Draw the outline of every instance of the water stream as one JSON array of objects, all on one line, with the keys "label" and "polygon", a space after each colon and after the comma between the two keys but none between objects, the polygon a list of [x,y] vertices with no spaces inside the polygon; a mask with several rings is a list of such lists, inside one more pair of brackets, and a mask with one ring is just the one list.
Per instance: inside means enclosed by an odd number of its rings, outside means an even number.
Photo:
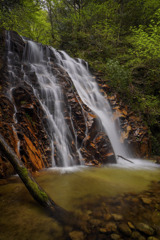
[{"label": "water stream", "polygon": [[[131,222],[135,225],[138,221],[153,226],[158,230],[160,218],[160,212],[158,209],[159,195],[158,188],[152,190],[148,188],[152,181],[160,181],[160,169],[153,165],[146,169],[123,168],[115,167],[91,168],[82,166],[78,167],[60,168],[56,168],[53,170],[42,171],[36,179],[45,190],[54,200],[57,203],[66,209],[71,211],[78,215],[78,217],[83,223],[83,218],[87,219],[87,224],[89,220],[88,233],[83,230],[86,236],[85,240],[93,239],[97,240],[110,239],[110,231],[105,238],[97,233],[98,229],[102,228],[103,224],[114,222],[113,218],[107,220],[108,216],[115,214],[123,216],[125,222]],[[1,211],[0,224],[0,240],[33,240],[37,239],[42,240],[69,240],[68,234],[73,231],[77,231],[73,227],[58,223],[47,215],[43,210],[31,197],[17,176],[7,180],[5,185],[2,185],[0,180],[0,207]],[[142,198],[150,200],[154,204],[143,204]],[[95,221],[100,221],[100,226],[94,226]],[[122,239],[133,239],[122,234]],[[110,215],[107,215],[106,208]],[[116,223],[118,227],[119,222]]]},{"label": "water stream", "polygon": [[112,145],[116,158],[119,154],[120,156],[129,157],[128,154],[127,150],[125,148],[124,143],[123,145],[120,143],[118,134],[116,128],[115,123],[112,119],[112,111],[108,101],[104,98],[98,87],[98,85],[96,81],[91,74],[88,69],[88,66],[86,62],[80,59],[76,59],[76,60],[72,58],[63,51],[58,52],[54,49],[52,47],[52,50],[57,58],[59,64],[64,67],[64,68],[68,73],[83,103],[89,107],[94,113],[98,118],[100,120],[100,124],[102,124],[104,130],[108,136]]},{"label": "water stream", "polygon": [[23,60],[28,66],[30,72],[34,72],[36,76],[39,85],[38,89],[35,88],[27,74],[24,74],[26,82],[31,85],[33,89],[35,94],[39,100],[47,116],[48,120],[48,124],[49,134],[51,138],[51,144],[53,153],[52,154],[53,159],[52,164],[53,166],[57,165],[54,159],[54,146],[55,148],[54,141],[56,144],[57,152],[61,161],[60,165],[64,166],[70,166],[74,165],[74,160],[70,146],[70,141],[71,143],[73,137],[67,124],[64,118],[63,109],[61,102],[63,101],[63,96],[61,88],[56,78],[53,74],[49,65],[50,61],[50,56],[48,51],[46,50],[44,54],[40,46],[32,41],[28,41],[24,53]]}]

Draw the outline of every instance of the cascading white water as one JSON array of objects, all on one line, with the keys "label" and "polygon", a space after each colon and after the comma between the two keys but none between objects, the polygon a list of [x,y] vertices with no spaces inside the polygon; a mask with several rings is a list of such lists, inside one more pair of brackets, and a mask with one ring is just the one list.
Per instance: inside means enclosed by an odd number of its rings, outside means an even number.
[{"label": "cascading white water", "polygon": [[88,66],[84,64],[86,62],[84,62],[80,59],[75,60],[69,56],[63,51],[58,52],[54,49],[52,47],[52,50],[57,58],[58,62],[68,73],[73,82],[74,85],[83,103],[85,104],[96,114],[100,121],[111,142],[114,151],[116,156],[121,155],[119,156],[128,157],[128,154],[124,146],[120,143],[116,128],[114,121],[112,121],[112,111],[110,106],[108,102],[103,96],[101,93],[95,80],[92,76],[88,70]]},{"label": "cascading white water", "polygon": [[[42,107],[44,111],[47,119],[44,124],[51,140],[52,156],[52,166],[61,166],[66,167],[81,164],[83,155],[83,140],[79,141],[78,131],[74,127],[75,123],[72,118],[73,110],[71,105],[68,105],[67,113],[67,117],[65,117],[66,109],[64,109],[64,93],[57,77],[57,80],[53,73],[54,66],[60,66],[57,71],[64,69],[68,73],[79,96],[84,104],[94,112],[102,127],[108,136],[116,157],[119,155],[124,157],[131,158],[130,154],[126,150],[119,140],[119,138],[114,121],[112,121],[112,111],[108,102],[101,93],[95,80],[89,72],[87,63],[79,59],[75,60],[70,57],[63,51],[57,51],[51,47],[43,46],[34,42],[23,39],[25,43],[25,49],[23,55],[23,60],[21,63],[21,56],[14,52],[14,45],[11,41],[9,32],[6,32],[7,55],[8,71],[8,89],[6,93],[5,93],[10,100],[14,105],[14,98],[13,93],[17,86],[21,86],[25,82],[32,87],[33,91]],[[133,168],[134,166],[139,168],[145,165],[151,167],[146,161],[138,159],[131,159],[134,165],[127,162],[120,158],[117,158],[118,165],[128,166]],[[85,114],[84,107],[79,98],[77,100],[81,109],[81,114],[83,115],[84,127],[83,138],[87,137],[90,130],[88,132],[87,118]],[[13,118],[14,122],[12,126],[14,132],[16,133],[16,124],[18,124],[18,120],[17,116],[18,110],[15,103],[15,113]],[[18,140],[18,133],[17,136],[17,153],[20,153],[20,149],[21,139]],[[65,119],[70,118],[70,127]],[[74,141],[74,154],[71,145]],[[56,65],[54,62],[56,57]]]},{"label": "cascading white water", "polygon": [[[71,140],[72,142],[72,135],[64,117],[63,110],[61,103],[63,100],[63,96],[61,88],[57,81],[56,77],[53,74],[50,67],[46,62],[46,56],[48,63],[50,62],[50,57],[49,52],[46,51],[47,57],[46,55],[44,60],[43,51],[38,44],[28,40],[24,54],[24,62],[28,64],[30,69],[30,72],[34,72],[36,76],[39,85],[38,90],[33,86],[24,70],[24,78],[27,83],[31,85],[33,89],[35,94],[39,100],[47,116],[48,120],[49,130],[49,134],[51,138],[52,154],[53,161],[52,162],[52,166],[56,165],[54,157],[54,153],[55,151],[54,146],[56,146],[56,150],[58,155],[61,162],[60,165],[65,167],[74,165],[74,159],[72,155],[72,151],[70,145]],[[77,152],[79,151],[77,148]]]},{"label": "cascading white water", "polygon": [[[58,81],[52,72],[51,61],[51,50],[58,63],[69,75],[83,103],[94,112],[103,128],[110,140],[115,156],[120,155],[124,157],[128,157],[125,149],[119,140],[114,121],[112,121],[112,111],[108,102],[101,93],[95,80],[89,72],[87,63],[80,59],[75,60],[70,57],[63,51],[57,51],[51,47],[50,48],[46,47],[45,52],[43,46],[34,42],[23,39],[26,43],[23,55],[23,61],[21,64],[21,72],[23,75],[23,80],[31,86],[47,117],[47,122],[51,141],[52,155],[52,166],[57,165],[55,157],[54,158],[55,152],[58,157],[58,165],[62,166],[71,166],[75,165],[75,157],[72,152],[71,143],[74,139],[75,146],[80,164],[82,158],[80,150],[77,143],[77,134],[72,121],[72,117],[69,112],[71,124],[72,132],[65,120],[63,105],[64,99],[62,89]],[[10,74],[12,74],[12,88],[16,87],[16,72],[12,67],[9,55],[8,58],[8,63]],[[30,74],[34,74],[38,85],[36,87],[34,82],[30,78]],[[8,36],[9,54],[14,54],[10,50],[10,40]],[[83,116],[85,123],[86,121],[85,116]],[[88,130],[86,126],[86,134]]]}]

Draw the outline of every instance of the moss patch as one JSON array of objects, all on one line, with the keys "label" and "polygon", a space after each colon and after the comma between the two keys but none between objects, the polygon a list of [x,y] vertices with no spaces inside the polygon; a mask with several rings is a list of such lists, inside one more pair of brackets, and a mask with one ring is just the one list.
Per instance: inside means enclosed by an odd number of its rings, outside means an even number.
[{"label": "moss patch", "polygon": [[25,184],[27,188],[32,194],[32,196],[38,200],[39,202],[43,203],[47,203],[47,202],[49,199],[46,193],[42,190],[41,190],[36,182],[30,178],[28,171],[25,167],[18,167],[18,172],[20,177]]}]

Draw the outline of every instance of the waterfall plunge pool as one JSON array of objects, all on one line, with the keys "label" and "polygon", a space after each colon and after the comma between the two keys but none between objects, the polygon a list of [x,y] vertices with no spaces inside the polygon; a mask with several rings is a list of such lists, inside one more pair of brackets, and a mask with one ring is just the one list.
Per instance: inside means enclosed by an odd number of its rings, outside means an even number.
[{"label": "waterfall plunge pool", "polygon": [[[36,178],[37,181],[53,199],[55,202],[66,209],[74,212],[81,218],[83,223],[77,237],[75,236],[76,232],[72,226],[65,226],[58,223],[47,215],[44,211],[32,198],[17,175],[10,178],[3,184],[5,180],[0,180],[0,207],[1,211],[0,224],[0,240],[36,240],[34,239],[44,240],[95,239],[99,240],[104,239],[113,239],[115,233],[124,239],[132,239],[131,236],[127,237],[118,227],[121,222],[133,224],[134,228],[138,221],[149,225],[154,228],[154,236],[157,237],[160,233],[160,203],[159,199],[160,189],[160,167],[149,163],[143,168],[127,167],[120,164],[116,166],[113,165],[99,168],[82,166],[70,168],[57,168],[41,171]],[[113,229],[107,230],[106,225],[110,223]],[[141,234],[145,240],[147,235],[142,232]],[[137,231],[131,229],[132,233]]]}]

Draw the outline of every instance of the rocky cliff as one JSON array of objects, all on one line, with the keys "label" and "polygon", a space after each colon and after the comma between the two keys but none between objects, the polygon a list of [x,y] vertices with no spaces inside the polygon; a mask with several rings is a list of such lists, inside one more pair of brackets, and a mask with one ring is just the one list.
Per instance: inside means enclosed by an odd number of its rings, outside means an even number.
[{"label": "rocky cliff", "polygon": [[151,144],[149,136],[149,130],[147,126],[144,123],[141,117],[136,115],[135,114],[130,108],[127,104],[124,104],[117,94],[113,93],[111,88],[106,84],[106,81],[102,81],[101,77],[97,74],[97,81],[99,84],[99,86],[104,95],[109,101],[113,111],[113,117],[114,121],[119,121],[120,131],[121,131],[120,136],[120,141],[123,145],[124,142],[128,148],[132,153],[134,158],[149,158],[151,153]]},{"label": "rocky cliff", "polygon": [[[11,32],[8,39],[6,31],[1,31],[0,34],[0,132],[29,170],[36,171],[44,168],[51,167],[53,157],[57,166],[62,166],[61,156],[58,152],[56,140],[52,139],[49,120],[43,107],[40,100],[44,98],[41,91],[35,72],[30,70],[27,64],[23,60],[26,49],[27,42],[15,32]],[[55,77],[61,88],[61,93],[64,96],[61,104],[65,121],[70,134],[69,138],[71,154],[76,164],[80,163],[79,158],[81,155],[81,163],[95,165],[116,162],[113,150],[109,140],[103,129],[99,126],[97,117],[81,100],[67,72],[58,64],[53,52],[50,52],[50,60],[48,63],[50,70]],[[143,127],[141,120],[133,115],[125,105],[119,104],[117,96],[113,95],[108,96],[107,93],[110,92],[110,88],[100,80],[99,76],[96,76],[98,82],[101,90],[105,97],[109,99],[114,112],[113,121],[119,121],[122,128],[121,133],[121,140],[122,144],[125,142],[133,148],[137,156],[147,156],[149,152],[149,142],[147,133],[147,129]],[[0,178],[5,177],[14,173],[13,168],[2,153],[0,159]],[[46,46],[41,46],[42,49],[51,50]],[[30,85],[25,79],[30,79]],[[35,88],[38,94],[35,94]],[[76,151],[78,146],[79,152]],[[52,110],[54,115],[54,108]]]}]

